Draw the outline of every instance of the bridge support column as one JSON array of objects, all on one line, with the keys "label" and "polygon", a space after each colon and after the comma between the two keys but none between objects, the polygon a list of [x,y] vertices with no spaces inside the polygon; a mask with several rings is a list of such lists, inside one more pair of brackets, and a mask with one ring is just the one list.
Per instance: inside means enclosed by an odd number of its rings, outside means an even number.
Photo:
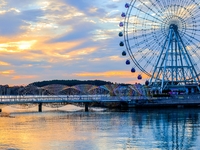
[{"label": "bridge support column", "polygon": [[39,103],[38,106],[38,112],[42,112],[42,103]]},{"label": "bridge support column", "polygon": [[88,112],[89,111],[88,107],[88,103],[85,103],[85,112]]}]

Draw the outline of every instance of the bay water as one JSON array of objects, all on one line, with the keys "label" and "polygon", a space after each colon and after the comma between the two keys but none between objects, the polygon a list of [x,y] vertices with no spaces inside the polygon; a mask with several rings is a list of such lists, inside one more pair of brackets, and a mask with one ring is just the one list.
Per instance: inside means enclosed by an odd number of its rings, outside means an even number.
[{"label": "bay water", "polygon": [[0,119],[0,150],[148,150],[194,150],[200,150],[200,109],[194,108],[149,109],[129,109],[125,110],[113,109],[92,109],[88,112],[84,112],[83,108],[74,109],[72,105],[73,109],[69,110],[70,108],[45,110],[39,113],[33,109],[29,110],[18,111],[11,108],[4,108]]}]

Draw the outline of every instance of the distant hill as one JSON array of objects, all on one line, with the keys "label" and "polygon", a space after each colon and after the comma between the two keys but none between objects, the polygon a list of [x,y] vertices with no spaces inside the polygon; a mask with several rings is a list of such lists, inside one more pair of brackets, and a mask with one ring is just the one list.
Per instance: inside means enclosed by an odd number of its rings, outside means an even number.
[{"label": "distant hill", "polygon": [[30,83],[29,85],[33,85],[38,87],[42,87],[47,85],[56,84],[71,86],[83,84],[87,84],[99,86],[109,84],[113,84],[112,82],[99,80],[87,80],[83,81],[79,80],[52,80],[48,81],[42,81]]}]

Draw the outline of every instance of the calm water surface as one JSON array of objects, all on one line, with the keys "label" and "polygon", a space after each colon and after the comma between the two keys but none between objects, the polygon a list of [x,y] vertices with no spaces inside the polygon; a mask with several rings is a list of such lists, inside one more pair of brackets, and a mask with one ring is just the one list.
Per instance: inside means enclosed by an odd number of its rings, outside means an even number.
[{"label": "calm water surface", "polygon": [[0,150],[76,150],[134,150],[154,150],[158,149],[169,150],[177,150],[181,149],[186,150],[200,150],[200,109],[146,109],[141,110],[137,109],[132,109],[125,111],[119,111],[87,112],[69,112],[59,111],[49,112],[49,111],[40,113],[34,112],[12,112],[9,117],[0,117]]}]

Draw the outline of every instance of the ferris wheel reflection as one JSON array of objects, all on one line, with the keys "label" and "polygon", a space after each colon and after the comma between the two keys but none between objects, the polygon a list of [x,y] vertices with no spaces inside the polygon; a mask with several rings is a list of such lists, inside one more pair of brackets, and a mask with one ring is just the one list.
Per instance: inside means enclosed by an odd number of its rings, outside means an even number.
[{"label": "ferris wheel reflection", "polygon": [[[192,149],[196,147],[198,143],[197,140],[199,136],[198,129],[199,131],[199,114],[200,110],[190,109],[167,109],[163,110],[157,109],[156,110],[150,109],[146,110],[142,109],[144,110],[136,110],[135,114],[132,118],[133,127],[132,130],[132,136],[128,140],[129,145],[135,145],[132,147],[137,148],[170,149],[174,150],[185,149]],[[141,143],[141,139],[143,139],[143,143]],[[137,140],[140,139],[140,141]]]}]

